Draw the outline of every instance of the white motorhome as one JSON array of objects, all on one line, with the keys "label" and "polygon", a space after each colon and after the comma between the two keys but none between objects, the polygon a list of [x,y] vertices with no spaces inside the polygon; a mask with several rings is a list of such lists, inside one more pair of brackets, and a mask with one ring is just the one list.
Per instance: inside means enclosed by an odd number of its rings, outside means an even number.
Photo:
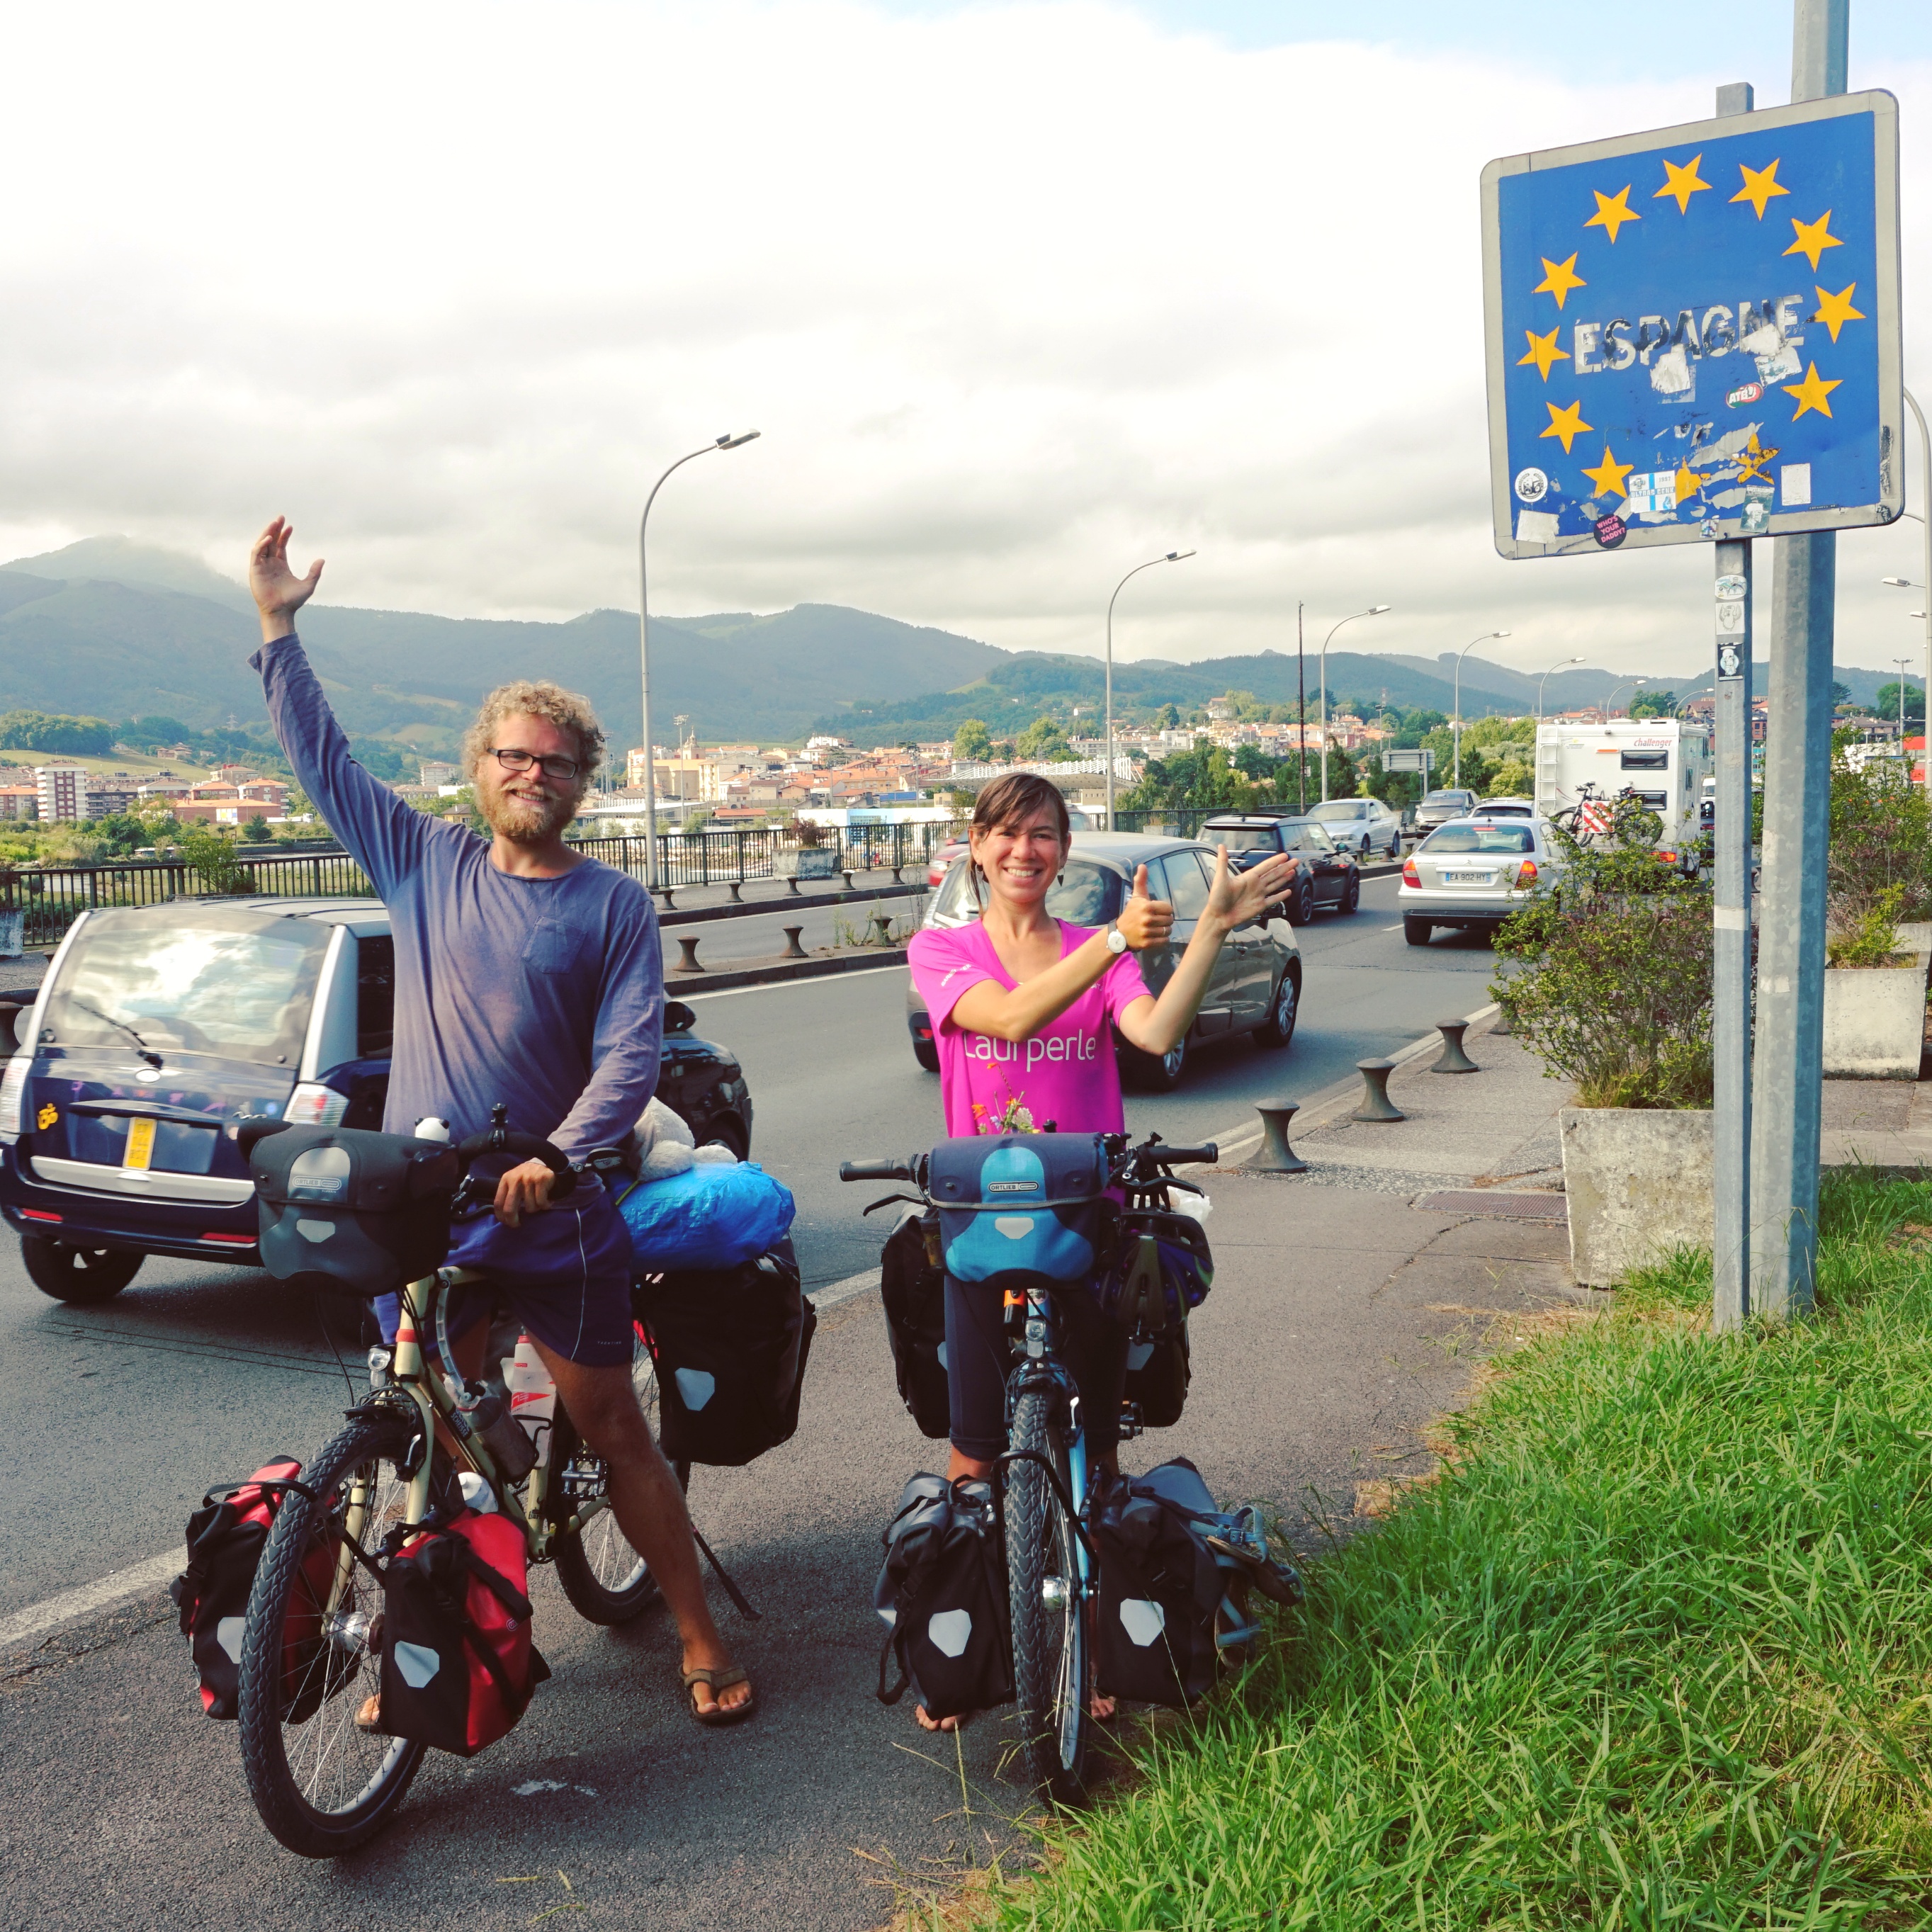
[{"label": "white motorhome", "polygon": [[1607,807],[1628,788],[1664,820],[1660,844],[1670,847],[1694,843],[1698,837],[1704,782],[1712,772],[1712,742],[1706,730],[1673,719],[1618,718],[1604,724],[1555,722],[1538,727],[1534,794],[1538,814],[1549,818],[1593,799]]}]

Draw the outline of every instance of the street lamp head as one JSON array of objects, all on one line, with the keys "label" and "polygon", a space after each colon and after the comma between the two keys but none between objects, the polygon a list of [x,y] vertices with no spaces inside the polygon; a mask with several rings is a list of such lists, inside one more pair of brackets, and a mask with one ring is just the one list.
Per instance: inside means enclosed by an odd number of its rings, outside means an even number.
[{"label": "street lamp head", "polygon": [[1167,553],[1162,560],[1169,561],[1184,560],[1197,554],[1196,550],[1192,550],[1184,553],[1177,551]]},{"label": "street lamp head", "polygon": [[1493,638],[1500,639],[1510,637],[1512,634],[1510,630],[1504,629],[1493,632],[1487,635]]},{"label": "street lamp head", "polygon": [[728,434],[716,438],[716,446],[722,449],[734,448],[758,438],[762,432],[755,429],[734,436]]},{"label": "street lamp head", "polygon": [[1888,586],[1910,588],[1920,587],[1912,584],[1910,580],[1899,576],[1887,576],[1880,580],[1882,584]]},{"label": "street lamp head", "polygon": [[1370,616],[1387,614],[1393,607],[1384,604],[1370,607],[1364,614]]}]

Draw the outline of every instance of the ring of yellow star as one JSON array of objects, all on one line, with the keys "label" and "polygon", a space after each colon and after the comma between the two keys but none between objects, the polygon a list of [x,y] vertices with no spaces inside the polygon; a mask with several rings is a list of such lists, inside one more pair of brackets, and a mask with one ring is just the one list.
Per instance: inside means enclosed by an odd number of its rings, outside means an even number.
[{"label": "ring of yellow star", "polygon": [[1675,197],[1682,213],[1688,213],[1689,199],[1696,191],[1709,191],[1712,185],[1701,178],[1698,172],[1702,154],[1693,157],[1690,162],[1681,166],[1665,158],[1661,161],[1666,174],[1666,185],[1655,191],[1652,198]]},{"label": "ring of yellow star", "polygon": [[1828,327],[1835,344],[1841,326],[1850,320],[1866,319],[1865,315],[1851,304],[1856,285],[1856,281],[1834,295],[1814,284],[1820,304],[1813,320]]},{"label": "ring of yellow star", "polygon": [[1768,199],[1789,194],[1791,191],[1778,182],[1775,174],[1780,162],[1775,158],[1765,168],[1756,170],[1740,163],[1739,166],[1744,183],[1739,191],[1730,198],[1732,202],[1749,202],[1759,220],[1762,219]]},{"label": "ring of yellow star", "polygon": [[1838,238],[1830,236],[1827,230],[1832,212],[1828,208],[1816,221],[1807,224],[1792,218],[1796,239],[1783,253],[1786,255],[1802,254],[1815,273],[1817,270],[1820,257],[1825,249],[1844,245]]},{"label": "ring of yellow star", "polygon": [[1594,469],[1586,468],[1580,472],[1593,483],[1594,494],[1604,497],[1626,496],[1624,481],[1635,466],[1633,464],[1618,464],[1609,446],[1606,442],[1602,463]]},{"label": "ring of yellow star", "polygon": [[1529,330],[1524,331],[1529,346],[1527,352],[1518,360],[1517,367],[1534,364],[1544,381],[1546,383],[1554,359],[1570,359],[1569,352],[1556,346],[1556,338],[1561,330],[1558,324],[1542,337]]},{"label": "ring of yellow star", "polygon": [[1814,362],[1808,366],[1805,377],[1801,383],[1780,385],[1785,392],[1796,398],[1798,406],[1792,420],[1795,422],[1811,410],[1830,417],[1832,413],[1828,399],[1829,392],[1841,385],[1839,378],[1828,380],[1820,379]]},{"label": "ring of yellow star", "polygon": [[1592,190],[1598,206],[1596,213],[1586,221],[1585,226],[1598,226],[1605,228],[1610,243],[1615,244],[1621,224],[1642,219],[1627,205],[1632,186],[1628,184],[1613,197]]},{"label": "ring of yellow star", "polygon": [[1567,295],[1572,290],[1588,285],[1584,279],[1574,272],[1577,255],[1574,253],[1560,264],[1546,258],[1540,258],[1546,272],[1544,281],[1537,285],[1532,292],[1550,292],[1554,297],[1560,311],[1563,308]]},{"label": "ring of yellow star", "polygon": [[1580,400],[1561,409],[1553,403],[1546,403],[1551,420],[1549,426],[1540,434],[1539,440],[1553,437],[1561,439],[1566,456],[1569,454],[1574,437],[1593,427],[1582,421]]},{"label": "ring of yellow star", "polygon": [[1769,480],[1766,466],[1780,453],[1777,448],[1766,448],[1761,446],[1756,430],[1750,432],[1747,450],[1739,458],[1741,466],[1736,480],[1741,483],[1756,478],[1766,482]]}]

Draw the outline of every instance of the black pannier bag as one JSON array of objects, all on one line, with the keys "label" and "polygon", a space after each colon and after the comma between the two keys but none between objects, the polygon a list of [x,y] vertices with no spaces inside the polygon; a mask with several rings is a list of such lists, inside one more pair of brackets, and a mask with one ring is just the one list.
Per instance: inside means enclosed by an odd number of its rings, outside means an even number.
[{"label": "black pannier bag", "polygon": [[[984,1483],[920,1473],[907,1484],[883,1537],[886,1554],[874,1591],[874,1606],[889,1630],[880,1659],[878,1697],[891,1706],[910,1687],[929,1718],[936,1720],[994,1707],[1014,1699],[1005,1568],[992,1489]],[[896,1659],[899,1681],[888,1688],[888,1664]]]},{"label": "black pannier bag", "polygon": [[1096,1649],[1097,1687],[1100,1694],[1172,1706],[1190,1704],[1211,1685],[1216,1665],[1216,1623],[1228,1586],[1206,1535],[1222,1533],[1228,1524],[1192,1464],[1177,1458],[1142,1477],[1118,1480],[1096,1513],[1093,1532],[1099,1558],[1100,1589]]},{"label": "black pannier bag", "polygon": [[448,1252],[450,1202],[461,1178],[462,1162],[452,1146],[400,1136],[346,1128],[289,1127],[257,1141],[248,1157],[257,1195],[262,1264],[272,1275],[293,1286],[362,1298],[388,1293],[435,1271]]},{"label": "black pannier bag", "polygon": [[1046,1133],[954,1137],[939,1144],[931,1154],[926,1192],[938,1210],[944,1270],[961,1283],[1020,1291],[1030,1283],[1091,1285],[1101,1271],[1106,1245],[1105,1190],[1108,1163],[1102,1136]]},{"label": "black pannier bag", "polygon": [[1187,1330],[1184,1321],[1159,1336],[1132,1339],[1128,1346],[1124,1398],[1136,1404],[1142,1424],[1148,1428],[1171,1427],[1180,1420],[1191,1378],[1191,1362]]},{"label": "black pannier bag", "polygon": [[1118,1258],[1099,1283],[1099,1300],[1130,1336],[1124,1396],[1138,1405],[1141,1421],[1148,1427],[1172,1426],[1181,1417],[1192,1374],[1186,1318],[1212,1288],[1213,1262],[1204,1231],[1198,1220],[1180,1213],[1137,1213],[1125,1220],[1117,1240]]},{"label": "black pannier bag", "polygon": [[937,1214],[908,1214],[887,1239],[882,1250],[881,1292],[898,1392],[922,1433],[930,1438],[944,1438],[950,1432],[950,1403],[946,1367],[944,1360],[944,1274],[938,1262],[939,1224]]},{"label": "black pannier bag", "polygon": [[815,1310],[801,1292],[800,1270],[788,1237],[758,1259],[726,1270],[675,1272],[646,1279],[633,1288],[633,1305],[652,1354],[659,1385],[661,1447],[670,1460],[716,1466],[740,1466],[791,1438],[797,1424],[803,1379],[817,1319]]}]

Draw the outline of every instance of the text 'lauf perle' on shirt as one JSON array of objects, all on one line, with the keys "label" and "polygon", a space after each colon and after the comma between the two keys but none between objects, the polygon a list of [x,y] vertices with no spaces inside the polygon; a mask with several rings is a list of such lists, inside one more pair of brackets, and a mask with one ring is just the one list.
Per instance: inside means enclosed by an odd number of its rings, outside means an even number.
[{"label": "text 'lauf perle' on shirt", "polygon": [[250,661],[262,676],[272,726],[302,788],[369,877],[390,914],[395,952],[394,1037],[384,1129],[406,1134],[424,1115],[447,1120],[455,1138],[487,1128],[494,1104],[506,1103],[512,1128],[548,1138],[572,1159],[621,1142],[652,1097],[662,1047],[662,976],[656,908],[638,881],[592,859],[552,879],[513,877],[491,862],[489,843],[463,826],[421,814],[356,763],[296,636],[266,646]]},{"label": "text 'lauf perle' on shirt", "polygon": [[[982,922],[920,932],[909,943],[908,963],[916,987],[926,1006],[940,1061],[942,1102],[947,1135],[958,1137],[991,1130],[1017,1101],[1040,1128],[1049,1121],[1061,1132],[1118,1132],[1124,1129],[1124,1113],[1114,1046],[1114,1029],[1126,1007],[1149,994],[1138,958],[1130,952],[1112,961],[1102,977],[1060,1016],[1024,1040],[1011,1041],[964,1031],[950,1018],[955,1005],[971,986],[989,981],[1010,991],[1017,983],[1004,968]],[[1060,956],[1064,959],[1092,938],[1094,928],[1060,923]]]}]

